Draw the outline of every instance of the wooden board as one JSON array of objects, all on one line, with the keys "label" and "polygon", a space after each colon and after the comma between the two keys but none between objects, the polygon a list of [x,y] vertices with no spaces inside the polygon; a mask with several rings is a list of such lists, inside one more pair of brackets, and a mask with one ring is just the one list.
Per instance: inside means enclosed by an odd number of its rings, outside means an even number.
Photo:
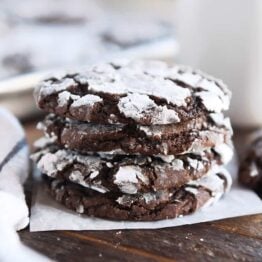
[{"label": "wooden board", "polygon": [[[155,230],[132,230],[110,231],[86,231],[82,232],[64,231],[31,233],[26,229],[19,233],[22,240],[25,244],[53,259],[57,261],[124,261],[208,261],[262,261],[262,215],[255,215],[231,219],[174,228]],[[35,130],[35,122],[25,124],[27,132],[28,139],[31,144],[42,134]],[[243,143],[244,135],[240,132],[236,132],[236,137],[240,150]],[[29,196],[31,191],[31,183],[29,182],[26,187]]]}]

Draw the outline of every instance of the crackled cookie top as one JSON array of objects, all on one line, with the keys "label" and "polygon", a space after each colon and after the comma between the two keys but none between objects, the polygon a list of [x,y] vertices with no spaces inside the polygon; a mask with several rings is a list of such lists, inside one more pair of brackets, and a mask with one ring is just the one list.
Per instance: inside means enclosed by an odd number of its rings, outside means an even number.
[{"label": "crackled cookie top", "polygon": [[203,73],[184,66],[170,66],[164,62],[156,61],[130,61],[122,60],[117,62],[100,64],[91,67],[83,72],[50,78],[43,82],[36,88],[35,93],[36,101],[39,107],[45,111],[55,113],[62,116],[83,121],[103,123],[136,123],[144,125],[158,125],[163,124],[178,123],[195,117],[206,112],[219,113],[229,108],[231,93],[221,81],[208,76]]}]

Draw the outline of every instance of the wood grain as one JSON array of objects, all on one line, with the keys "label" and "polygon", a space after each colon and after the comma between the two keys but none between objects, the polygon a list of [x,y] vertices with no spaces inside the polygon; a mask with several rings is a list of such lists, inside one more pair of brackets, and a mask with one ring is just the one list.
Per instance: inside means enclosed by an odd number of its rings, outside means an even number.
[{"label": "wood grain", "polygon": [[[215,222],[204,223],[173,228],[154,230],[132,230],[110,231],[87,231],[81,232],[65,231],[30,233],[27,229],[19,233],[20,237],[25,244],[57,261],[139,261],[162,261],[166,262],[173,261],[256,261],[262,261],[262,215],[255,215],[223,220]],[[35,121],[25,124],[28,140],[31,146],[33,142],[42,134],[34,129]],[[236,143],[238,144],[239,152],[243,152],[244,143],[247,132],[236,132]],[[31,191],[31,183],[27,183],[27,190],[29,195]]]}]

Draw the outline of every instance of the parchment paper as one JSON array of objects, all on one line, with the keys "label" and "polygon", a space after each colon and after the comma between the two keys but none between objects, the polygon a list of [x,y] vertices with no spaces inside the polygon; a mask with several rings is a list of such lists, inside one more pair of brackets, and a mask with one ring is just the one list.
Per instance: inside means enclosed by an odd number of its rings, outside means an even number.
[{"label": "parchment paper", "polygon": [[86,216],[77,214],[67,209],[52,199],[45,191],[37,174],[38,180],[36,184],[36,193],[33,197],[33,201],[31,209],[30,230],[32,232],[40,231],[63,230],[104,230],[137,229],[154,229],[179,226],[189,224],[193,224],[202,222],[213,221],[222,219],[254,214],[262,213],[262,200],[252,191],[244,188],[238,184],[236,180],[237,166],[237,162],[235,158],[228,167],[229,170],[233,177],[234,182],[231,191],[219,201],[212,206],[201,210],[193,214],[179,218],[154,222],[130,222],[122,221],[118,222],[94,218],[90,218]]}]

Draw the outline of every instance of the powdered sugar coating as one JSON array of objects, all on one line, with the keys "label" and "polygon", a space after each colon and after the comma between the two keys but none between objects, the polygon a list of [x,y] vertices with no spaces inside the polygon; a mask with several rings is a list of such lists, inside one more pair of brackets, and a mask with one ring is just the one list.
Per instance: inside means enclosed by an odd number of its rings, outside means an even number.
[{"label": "powdered sugar coating", "polygon": [[[182,190],[184,190],[194,195],[196,198],[199,193],[199,188],[202,187],[210,192],[210,197],[204,205],[203,208],[211,205],[220,199],[224,193],[228,191],[231,186],[232,182],[231,177],[225,169],[217,167],[214,167],[207,175],[195,181],[191,182],[185,184]],[[116,199],[116,202],[121,205],[127,205],[127,203],[131,203],[138,199],[144,200],[147,205],[151,202],[156,201],[162,202],[169,201],[177,191],[172,192],[167,190],[162,190],[157,192],[150,192],[138,195],[123,195]],[[225,179],[221,178],[222,175]]]},{"label": "powdered sugar coating", "polygon": [[[202,89],[203,89],[203,91],[196,94],[203,100],[203,102],[209,111],[217,112],[221,112],[223,110],[229,110],[230,96],[225,96],[224,91],[223,93],[224,90],[219,87],[217,82],[213,81],[209,79],[202,79],[198,84],[197,86]],[[215,105],[211,105],[211,101],[216,102],[218,103]]]},{"label": "powdered sugar coating", "polygon": [[191,120],[181,124],[159,125],[150,126],[117,124],[84,123],[79,121],[64,119],[55,115],[50,115],[44,120],[45,134],[52,137],[52,131],[57,137],[55,144],[63,147],[66,145],[69,149],[78,151],[83,153],[96,152],[106,152],[109,154],[123,154],[162,155],[174,155],[188,153],[200,153],[204,150],[217,146],[222,143],[228,143],[231,136],[230,132],[224,127],[218,127],[211,121],[205,117],[198,120]]},{"label": "powdered sugar coating", "polygon": [[218,153],[221,157],[221,160],[223,164],[225,164],[229,163],[232,158],[233,158],[234,152],[232,146],[231,146],[227,144],[223,143],[221,144],[220,144],[215,147],[214,146],[214,151]]},{"label": "powdered sugar coating", "polygon": [[[44,173],[52,177],[57,171],[58,170],[62,170],[65,166],[69,164],[69,163],[64,162],[63,159],[64,158],[66,153],[63,151],[58,151],[56,154],[46,153],[40,160],[37,164],[37,167]],[[68,161],[70,161],[69,158]]]},{"label": "powdered sugar coating", "polygon": [[[76,170],[77,171],[72,172],[69,177],[70,181],[77,183],[83,186],[83,187],[87,187],[92,189],[101,193],[105,193],[109,191],[107,188],[101,185],[93,183],[94,184],[87,183],[84,178],[84,176],[80,171]],[[97,173],[99,172],[95,171],[90,173],[89,177],[93,179],[95,175],[99,174]]]},{"label": "powdered sugar coating", "polygon": [[190,147],[184,152],[182,153],[189,153],[200,154],[205,150],[209,148],[210,148],[210,146],[205,147],[203,144],[204,139],[205,140],[210,142],[210,143],[214,145],[212,146],[211,147],[215,147],[225,143],[225,135],[221,133],[215,132],[213,132],[209,130],[202,130],[204,131],[199,131],[199,134],[197,138],[195,138]]},{"label": "powdered sugar coating", "polygon": [[228,171],[225,168],[217,166],[214,166],[208,173],[207,175],[203,177],[198,180],[189,182],[186,187],[185,190],[195,195],[198,193],[197,188],[199,187],[203,187],[210,191],[210,193],[212,197],[206,202],[202,208],[205,208],[217,202],[223,195],[225,193],[229,191],[232,185],[232,178]]},{"label": "powdered sugar coating", "polygon": [[120,99],[118,105],[117,105],[120,112],[124,114],[127,118],[131,118],[138,122],[141,117],[141,115],[149,113],[152,117],[152,121],[155,125],[160,124],[164,124],[175,123],[180,122],[180,119],[178,115],[174,110],[170,110],[165,106],[159,106],[151,99],[146,95],[140,94],[131,93],[126,96]]},{"label": "powdered sugar coating", "polygon": [[[230,190],[232,183],[232,178],[228,171],[223,167],[215,165],[208,173],[207,175],[197,180],[189,182],[188,184],[192,186],[201,186],[206,188],[212,192],[213,197],[216,197]],[[223,178],[219,176],[214,175],[214,174],[218,174],[222,176]]]},{"label": "powdered sugar coating", "polygon": [[76,101],[80,99],[80,96],[74,95],[73,96],[70,92],[66,91],[62,91],[64,92],[59,93],[58,98],[58,104],[61,108],[62,107],[67,105],[69,100],[72,99],[70,100]]},{"label": "powdered sugar coating", "polygon": [[197,195],[199,191],[198,190],[197,188],[193,187],[186,186],[185,189],[186,191],[192,193],[193,195]]},{"label": "powdered sugar coating", "polygon": [[229,106],[229,103],[221,103],[220,97],[215,94],[208,91],[203,91],[201,92],[197,92],[196,95],[197,96],[199,97],[204,105],[208,111],[213,112],[220,112],[223,110],[228,110]]},{"label": "powdered sugar coating", "polygon": [[196,87],[202,78],[200,75],[196,74],[194,74],[186,72],[187,73],[181,74],[177,74],[176,76],[177,80],[178,80],[192,87]]},{"label": "powdered sugar coating", "polygon": [[43,84],[42,88],[38,89],[40,90],[40,94],[46,96],[46,95],[50,95],[56,93],[58,93],[62,91],[66,91],[71,87],[76,86],[77,84],[73,79],[69,78],[63,78],[65,79],[61,79],[55,83],[52,83],[54,82],[49,80],[45,82],[43,82],[42,86]]},{"label": "powdered sugar coating", "polygon": [[225,126],[226,124],[226,119],[222,113],[212,113],[209,115],[212,120],[213,120],[216,125],[221,126]]},{"label": "powdered sugar coating", "polygon": [[170,200],[172,193],[170,195],[170,192],[163,190],[162,191],[154,192],[150,192],[138,195],[130,195],[126,194],[121,196],[116,199],[116,202],[121,205],[128,205],[128,203],[131,203],[139,199],[143,201],[147,204],[149,204],[156,201],[159,202],[165,202],[169,200]]},{"label": "powdered sugar coating", "polygon": [[175,170],[180,171],[184,169],[184,164],[182,160],[178,159],[174,159],[171,163],[172,166]]},{"label": "powdered sugar coating", "polygon": [[140,179],[143,183],[148,184],[149,182],[148,178],[143,174],[140,168],[141,167],[133,166],[122,166],[124,167],[119,167],[119,169],[115,175],[114,176],[114,183],[119,186],[120,190],[124,193],[131,194],[136,194],[138,189],[136,185]]},{"label": "powdered sugar coating", "polygon": [[231,122],[229,117],[225,117],[222,113],[212,113],[209,115],[210,117],[217,126],[222,126],[227,128],[231,133],[232,135],[233,133],[233,128],[232,130]]},{"label": "powdered sugar coating", "polygon": [[152,136],[154,137],[158,137],[162,138],[161,137],[164,133],[165,132],[161,129],[162,125],[161,127],[159,126],[138,126],[139,130],[143,131],[147,136],[152,137]]},{"label": "powdered sugar coating", "polygon": [[[156,191],[159,189],[180,187],[184,183],[193,179],[197,179],[206,174],[213,164],[214,159],[210,152],[205,152],[206,156],[202,158],[197,157],[197,165],[193,165],[194,159],[192,155],[188,156],[173,156],[170,162],[165,162],[158,156],[153,156],[149,157],[140,155],[134,156],[130,156],[120,155],[116,156],[112,155],[82,155],[70,150],[56,148],[50,145],[35,153],[32,158],[36,162],[37,166],[42,173],[54,178],[63,178],[70,181],[92,189],[101,193],[105,193],[113,189],[128,194],[136,194],[141,192]],[[188,168],[191,162],[194,167]]]},{"label": "powdered sugar coating", "polygon": [[[88,109],[92,111],[92,107],[97,103],[101,102],[102,100],[99,96],[88,94],[84,96],[74,95],[67,91],[64,91],[58,94],[58,107],[67,109],[67,107],[72,114],[73,114],[73,110],[80,108],[80,112],[81,111],[83,111],[87,114],[88,113]],[[80,107],[84,106],[84,110]]]},{"label": "powdered sugar coating", "polygon": [[193,159],[189,157],[188,156],[187,160],[189,164],[190,167],[196,170],[199,170],[204,169],[204,166],[202,162],[196,159]]},{"label": "powdered sugar coating", "polygon": [[103,101],[102,100],[99,96],[90,94],[89,94],[87,95],[86,95],[80,98],[75,100],[71,106],[74,107],[79,107],[85,105],[93,106],[95,103]]},{"label": "powdered sugar coating", "polygon": [[175,156],[173,155],[158,155],[156,156],[162,159],[162,161],[163,161],[167,163],[171,163],[175,158]]},{"label": "powdered sugar coating", "polygon": [[127,66],[120,68],[116,70],[113,66],[100,64],[92,68],[92,72],[89,72],[81,76],[81,81],[83,82],[89,83],[89,89],[94,92],[98,92],[115,94],[120,95],[127,95],[130,93],[142,94],[149,96],[154,96],[162,98],[175,105],[180,106],[186,106],[186,100],[190,95],[190,90],[186,88],[183,88],[168,79],[156,75],[154,76],[145,73],[143,66],[139,67],[142,64],[137,63],[137,64],[131,62]]},{"label": "powdered sugar coating", "polygon": [[[181,122],[185,119],[189,119],[193,116],[185,112],[185,108],[189,107],[193,108],[198,106],[198,101],[201,101],[201,110],[218,113],[228,109],[231,96],[230,92],[222,82],[203,73],[184,66],[172,65],[157,61],[127,61],[120,63],[103,63],[92,66],[82,72],[71,75],[67,75],[63,77],[45,81],[36,90],[37,100],[41,108],[45,110],[55,112],[83,121],[90,121],[98,118],[97,122],[116,123],[125,123],[131,119],[137,123],[144,125],[152,125],[176,123]],[[99,96],[99,99],[84,99],[77,102],[71,101],[80,108],[87,105],[92,108],[95,102],[101,102],[101,104],[107,104],[110,100],[108,116],[104,116],[103,120],[97,116],[92,117],[81,114],[77,114],[71,115],[66,112],[61,113],[55,104],[43,104],[42,100],[52,94],[54,95],[66,90],[69,91],[73,87],[80,87],[81,91],[77,93],[82,97],[89,95]]]},{"label": "powdered sugar coating", "polygon": [[212,169],[208,175],[200,179],[195,181],[189,182],[189,185],[194,186],[202,186],[208,189],[213,193],[211,194],[216,194],[217,192],[221,193],[224,192],[224,180],[221,179],[217,176],[212,175],[214,171]]}]

